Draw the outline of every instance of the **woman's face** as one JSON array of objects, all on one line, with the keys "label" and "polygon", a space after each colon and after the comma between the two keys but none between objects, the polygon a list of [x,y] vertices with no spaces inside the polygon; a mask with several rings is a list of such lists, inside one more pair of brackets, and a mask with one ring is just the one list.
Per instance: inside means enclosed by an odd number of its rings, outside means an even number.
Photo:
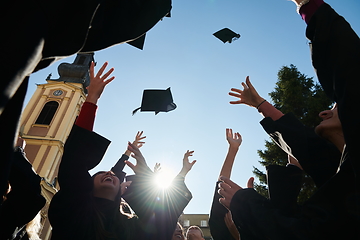
[{"label": "woman's face", "polygon": [[315,128],[316,133],[321,136],[325,138],[328,138],[332,133],[337,132],[341,132],[342,128],[341,123],[338,116],[338,111],[336,103],[332,109],[323,111],[318,114],[322,118],[322,122]]},{"label": "woman's face", "polygon": [[96,197],[105,198],[111,200],[115,200],[115,198],[119,192],[120,188],[120,181],[116,175],[111,171],[104,171],[96,173],[93,179],[94,183],[94,196]]}]

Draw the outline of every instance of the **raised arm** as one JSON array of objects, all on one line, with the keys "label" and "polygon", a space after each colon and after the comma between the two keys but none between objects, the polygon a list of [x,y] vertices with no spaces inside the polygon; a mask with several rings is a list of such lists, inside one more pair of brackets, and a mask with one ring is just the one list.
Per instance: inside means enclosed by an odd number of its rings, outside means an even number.
[{"label": "raised arm", "polygon": [[[125,173],[123,171],[125,164],[125,160],[126,162],[129,158],[131,154],[131,151],[128,149],[127,148],[124,154],[123,154],[117,162],[111,169],[118,177],[120,179],[122,179],[125,175]],[[142,136],[143,132],[144,131],[138,131],[132,144],[138,148],[142,147],[143,144],[145,144],[144,140],[143,142],[142,140],[146,138],[146,136]],[[130,184],[131,183],[124,183],[125,185],[123,186],[126,186]]]},{"label": "raised arm", "polygon": [[97,106],[97,102],[107,84],[109,84],[115,77],[113,76],[109,78],[110,74],[114,71],[113,67],[102,76],[101,76],[108,64],[106,61],[95,76],[94,69],[95,65],[93,61],[90,66],[89,72],[90,76],[90,84],[87,88],[88,94],[82,107],[79,115],[77,119],[75,124],[80,127],[84,128],[92,132],[94,123]]},{"label": "raised arm", "polygon": [[241,83],[243,87],[243,90],[242,90],[235,88],[231,88],[231,92],[229,92],[229,95],[235,97],[239,98],[239,100],[234,101],[230,101],[230,104],[244,104],[255,108],[265,117],[271,117],[274,121],[282,117],[284,114],[268,102],[262,97],[258,94],[256,90],[250,81],[249,76],[247,76],[246,81]]},{"label": "raised arm", "polygon": [[105,87],[108,84],[116,77],[113,76],[109,78],[110,74],[114,71],[114,67],[109,70],[104,74],[103,74],[108,64],[106,61],[103,65],[95,75],[94,72],[95,63],[91,62],[90,68],[89,70],[90,80],[90,84],[87,88],[88,92],[88,94],[86,98],[86,102],[90,102],[94,104],[97,104],[98,99],[100,98]]},{"label": "raised arm", "polygon": [[224,176],[230,178],[231,174],[231,172],[235,158],[239,148],[242,142],[242,138],[240,134],[238,132],[234,133],[233,133],[232,129],[227,128],[226,131],[226,138],[229,144],[229,146],[228,151],[221,170],[220,173],[219,177]]},{"label": "raised arm", "polygon": [[154,237],[149,239],[165,240],[170,239],[174,231],[178,219],[192,197],[191,193],[187,188],[184,182],[184,177],[191,169],[195,162],[196,161],[189,162],[188,157],[192,155],[193,151],[187,151],[184,156],[183,161],[183,168],[174,180],[169,188],[165,190],[161,190],[154,187],[154,174],[147,165],[145,160],[138,148],[129,142],[129,149],[132,153],[132,157],[136,158],[136,165],[128,161],[125,162],[136,174],[131,184],[128,188],[127,194],[124,198],[139,217],[139,219],[145,228],[151,228]]},{"label": "raised arm", "polygon": [[[131,143],[134,145],[138,148],[141,148],[145,142],[143,141],[146,137],[147,136],[142,136],[143,132],[144,131],[138,131],[135,137],[135,140]],[[128,149],[127,148],[124,154],[125,156],[126,154],[129,158],[131,154],[131,151]]]},{"label": "raised arm", "polygon": [[235,88],[231,88],[231,92],[229,92],[229,95],[239,98],[239,100],[234,101],[230,101],[230,104],[243,104],[248,105],[248,106],[257,108],[266,100],[259,95],[256,90],[252,85],[250,81],[249,76],[247,76],[244,84],[244,82],[241,83],[242,87],[243,85],[243,90],[242,90]]},{"label": "raised arm", "polygon": [[152,173],[151,169],[148,166],[141,152],[137,146],[136,145],[129,142],[128,143],[128,150],[132,153],[131,156],[132,157],[136,160],[136,164],[134,164],[129,161],[125,161],[126,164],[133,170],[136,175],[147,174]]},{"label": "raised arm", "polygon": [[177,175],[184,177],[185,179],[185,177],[190,170],[191,170],[193,166],[196,162],[196,160],[194,160],[191,162],[189,161],[189,157],[192,156],[193,156],[194,151],[192,151],[186,150],[188,151],[184,154],[183,161],[183,166],[179,174]]},{"label": "raised arm", "polygon": [[[96,166],[101,160],[107,148],[109,141],[92,131],[95,118],[96,104],[107,84],[109,84],[115,77],[109,77],[114,69],[112,68],[103,74],[108,64],[107,62],[104,63],[98,72],[94,75],[94,70],[95,64],[92,62],[89,69],[90,79],[90,83],[87,88],[88,92],[85,102],[82,107],[79,117],[78,117],[74,127],[70,133],[64,147],[64,153],[60,164],[58,178],[62,189],[70,190],[76,192],[78,188],[89,190],[91,187],[91,179],[88,171]],[[87,187],[79,187],[85,185],[86,183]]]},{"label": "raised arm", "polygon": [[226,138],[229,144],[228,151],[220,172],[219,176],[219,180],[216,184],[210,215],[209,224],[211,233],[214,239],[215,240],[230,240],[239,239],[239,234],[238,234],[235,226],[233,225],[230,212],[224,206],[220,204],[219,200],[221,197],[218,191],[219,189],[218,185],[221,176],[228,178],[230,178],[231,173],[234,161],[239,148],[242,142],[242,136],[237,132],[233,133],[232,129],[226,128]]}]

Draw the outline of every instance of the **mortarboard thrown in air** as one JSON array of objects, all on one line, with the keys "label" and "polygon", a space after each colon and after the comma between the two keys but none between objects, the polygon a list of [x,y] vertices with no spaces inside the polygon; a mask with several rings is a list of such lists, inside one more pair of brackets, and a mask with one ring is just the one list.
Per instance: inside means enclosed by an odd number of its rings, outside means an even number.
[{"label": "mortarboard thrown in air", "polygon": [[228,28],[224,28],[214,33],[213,35],[219,39],[223,42],[225,43],[227,42],[231,43],[234,40],[238,40],[236,39],[240,38],[240,34],[238,34],[234,32]]},{"label": "mortarboard thrown in air", "polygon": [[138,108],[133,111],[133,116],[139,109],[141,112],[146,111],[155,112],[155,116],[156,115],[160,112],[168,112],[173,110],[177,107],[173,100],[170,88],[170,87],[165,90],[152,89],[144,90],[143,94],[141,107]]}]

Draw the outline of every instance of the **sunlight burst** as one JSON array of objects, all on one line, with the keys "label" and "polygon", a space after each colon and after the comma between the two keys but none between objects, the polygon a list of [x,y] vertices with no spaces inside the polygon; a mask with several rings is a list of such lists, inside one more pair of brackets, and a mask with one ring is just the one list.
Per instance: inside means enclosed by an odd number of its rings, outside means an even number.
[{"label": "sunlight burst", "polygon": [[165,189],[170,187],[173,179],[174,178],[173,174],[170,171],[162,169],[156,173],[155,176],[154,183],[155,181],[155,186],[157,186],[159,188]]}]

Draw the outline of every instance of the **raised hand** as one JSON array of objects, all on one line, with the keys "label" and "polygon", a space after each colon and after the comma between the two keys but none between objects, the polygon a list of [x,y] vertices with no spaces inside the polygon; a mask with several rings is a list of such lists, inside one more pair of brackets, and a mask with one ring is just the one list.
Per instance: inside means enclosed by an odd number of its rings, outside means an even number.
[{"label": "raised hand", "polygon": [[189,157],[192,156],[193,156],[194,151],[192,151],[186,150],[188,151],[184,154],[183,161],[183,166],[179,174],[180,175],[184,177],[185,177],[187,173],[191,170],[193,166],[196,162],[196,160],[194,160],[191,162],[189,161]]},{"label": "raised hand", "polygon": [[261,97],[251,83],[249,79],[249,75],[248,77],[247,75],[245,83],[243,82],[241,83],[243,87],[243,90],[232,88],[231,89],[232,92],[229,92],[229,95],[239,98],[239,100],[235,101],[230,101],[230,104],[245,104],[249,106],[257,108],[265,99]]},{"label": "raised hand", "polygon": [[[220,179],[222,182],[219,183],[219,188],[218,193],[224,198],[221,198],[220,197],[219,202],[227,208],[228,208],[229,210],[231,201],[235,193],[239,190],[244,189],[238,185],[229,179],[229,178],[221,176]],[[254,184],[254,178],[252,177],[250,177],[248,181],[247,186],[249,188],[253,188]]]},{"label": "raised hand", "polygon": [[230,147],[237,148],[241,145],[242,141],[242,137],[238,132],[234,133],[233,133],[232,129],[228,129],[227,127],[226,132],[226,138],[228,142]]},{"label": "raised hand", "polygon": [[86,100],[87,102],[91,102],[95,104],[97,103],[97,101],[100,97],[106,85],[110,83],[115,77],[113,76],[109,78],[110,74],[114,71],[114,67],[109,70],[103,75],[102,75],[104,71],[108,64],[106,61],[96,74],[95,76],[94,74],[94,70],[95,64],[96,63],[92,62],[91,63],[89,71],[90,79],[90,83],[88,87],[87,86],[88,94]]},{"label": "raised hand", "polygon": [[156,163],[154,167],[154,173],[160,172],[161,171],[161,167],[160,163]]},{"label": "raised hand", "polygon": [[144,140],[143,142],[142,140],[146,138],[146,136],[142,136],[143,132],[144,131],[138,131],[136,135],[135,139],[132,144],[133,144],[139,148],[143,146],[143,144],[145,144]]},{"label": "raised hand", "polygon": [[148,166],[145,160],[145,159],[137,146],[129,142],[128,145],[128,149],[131,153],[132,152],[131,156],[136,159],[136,165],[135,165],[129,161],[125,161],[126,164],[133,170],[135,174],[147,174],[152,172]]},{"label": "raised hand", "polygon": [[[134,145],[138,148],[142,147],[145,143],[144,141],[140,141],[146,138],[146,136],[142,136],[143,132],[144,131],[138,131],[135,137],[135,139],[132,144]],[[132,152],[128,149],[127,149],[124,154],[130,157],[131,153]]]}]

